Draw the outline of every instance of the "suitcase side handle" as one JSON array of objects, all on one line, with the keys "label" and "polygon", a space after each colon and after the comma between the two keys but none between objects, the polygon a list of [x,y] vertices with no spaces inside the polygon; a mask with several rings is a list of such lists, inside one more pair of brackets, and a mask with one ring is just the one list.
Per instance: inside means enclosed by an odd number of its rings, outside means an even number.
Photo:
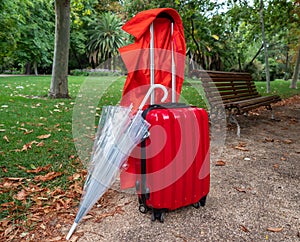
[{"label": "suitcase side handle", "polygon": [[142,110],[150,95],[153,93],[154,89],[159,88],[163,90],[164,94],[164,95],[161,100],[161,102],[163,102],[167,99],[168,95],[168,92],[166,87],[161,84],[155,84],[151,85],[144,98],[141,103],[139,107],[139,110]]}]

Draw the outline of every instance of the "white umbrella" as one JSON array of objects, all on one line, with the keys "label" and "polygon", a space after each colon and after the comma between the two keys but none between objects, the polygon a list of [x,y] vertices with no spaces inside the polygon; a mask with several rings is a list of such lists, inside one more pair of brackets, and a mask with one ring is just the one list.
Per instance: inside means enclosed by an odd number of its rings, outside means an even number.
[{"label": "white umbrella", "polygon": [[137,112],[133,117],[131,114],[132,107],[110,106],[103,107],[103,109],[97,131],[92,154],[88,170],[88,176],[84,186],[84,193],[74,222],[66,238],[68,241],[75,230],[77,225],[92,207],[114,182],[120,168],[128,157],[135,146],[145,137],[148,132],[149,124],[142,118],[142,108],[152,92],[156,88],[160,88],[164,90],[164,96],[162,99],[162,103],[167,97],[167,91],[165,87],[159,84],[151,86]]}]

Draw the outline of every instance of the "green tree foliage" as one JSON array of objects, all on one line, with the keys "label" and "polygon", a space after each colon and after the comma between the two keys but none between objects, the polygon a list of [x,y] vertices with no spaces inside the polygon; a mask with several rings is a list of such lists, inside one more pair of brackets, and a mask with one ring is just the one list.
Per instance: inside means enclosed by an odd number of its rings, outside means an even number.
[{"label": "green tree foliage", "polygon": [[49,55],[52,51],[49,43],[53,40],[50,35],[54,25],[49,20],[54,15],[51,15],[52,11],[49,11],[51,7],[51,3],[39,0],[34,2],[29,0],[21,1],[22,0],[16,1],[3,0],[0,4],[0,15],[1,19],[0,24],[0,37],[1,59],[0,64],[3,69],[11,65],[18,68],[18,63],[23,66],[27,61],[39,63],[49,64]]},{"label": "green tree foliage", "polygon": [[98,5],[98,0],[77,0],[75,1],[71,1],[71,22],[70,45],[70,58],[69,69],[77,69],[75,68],[83,69],[89,65],[87,55],[88,57],[87,51],[86,44],[88,40],[88,31],[89,25],[95,21],[93,17],[97,15],[96,9]]},{"label": "green tree foliage", "polygon": [[26,0],[21,0],[15,1],[3,0],[0,4],[0,43],[1,41],[0,48],[1,58],[0,63],[1,69],[5,70],[7,68],[24,69],[26,63],[29,70],[30,68],[30,63],[33,66],[39,66],[42,68],[47,68],[51,63],[53,48],[54,17],[53,6],[52,2],[41,0],[34,1]]},{"label": "green tree foliage", "polygon": [[[69,69],[84,68],[91,65],[89,61],[93,55],[95,64],[102,62],[116,54],[118,47],[124,44],[124,32],[120,30],[121,25],[137,13],[146,9],[164,7],[176,8],[182,18],[184,27],[187,47],[187,55],[201,65],[204,69],[246,71],[252,72],[257,80],[263,79],[265,63],[263,56],[262,37],[259,10],[259,0],[248,1],[244,0],[228,0],[224,1],[210,0],[147,0],[85,0],[71,0],[71,21]],[[43,0],[18,0],[14,1],[2,0],[0,4],[0,70],[17,69],[24,71],[26,66],[30,69],[36,67],[40,73],[51,72],[52,59],[54,46],[54,29],[55,23],[54,0],[49,1]],[[271,78],[291,78],[293,73],[299,48],[300,25],[299,8],[299,0],[265,0],[264,7],[265,32],[268,44]],[[108,33],[116,38],[108,38]],[[106,20],[101,18],[106,14]],[[113,32],[109,32],[110,27]]]},{"label": "green tree foliage", "polygon": [[120,47],[124,45],[124,33],[121,28],[123,24],[120,18],[116,15],[109,12],[101,15],[98,20],[91,24],[90,29],[90,38],[87,46],[91,62],[93,62],[97,65],[98,64],[106,61],[111,58],[117,54]]},{"label": "green tree foliage", "polygon": [[26,13],[23,17],[26,25],[22,26],[22,31],[20,31],[20,37],[16,44],[17,46],[15,56],[20,64],[26,64],[26,74],[30,74],[32,65],[34,68],[35,74],[38,74],[37,67],[43,68],[47,68],[52,63],[53,51],[54,35],[53,37],[54,27],[53,20],[54,18],[53,7],[52,3],[47,1],[41,0],[36,0],[35,2],[27,5],[26,8]]}]

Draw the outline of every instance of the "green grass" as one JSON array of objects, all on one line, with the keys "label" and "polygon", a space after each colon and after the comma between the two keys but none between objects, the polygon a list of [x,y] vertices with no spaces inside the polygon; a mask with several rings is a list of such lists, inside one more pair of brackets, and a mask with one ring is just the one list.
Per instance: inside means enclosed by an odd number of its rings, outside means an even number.
[{"label": "green grass", "polygon": [[280,96],[283,99],[299,94],[300,94],[300,83],[298,80],[297,85],[297,89],[290,89],[289,87],[291,83],[291,81],[278,80],[277,78],[277,80],[270,82],[271,90],[269,94],[266,93],[266,82],[255,82],[257,87],[257,90],[263,95],[269,95],[276,94]]},{"label": "green grass", "polygon": [[[116,105],[120,99],[125,77],[69,77],[69,89],[70,99],[47,99],[51,76],[22,76],[20,77],[0,77],[0,167],[1,177],[0,184],[3,185],[4,177],[25,178],[17,189],[5,190],[0,190],[0,199],[3,204],[12,201],[21,206],[17,215],[10,215],[22,217],[22,213],[29,209],[33,201],[28,200],[25,205],[15,199],[16,193],[24,186],[33,181],[36,175],[25,170],[31,170],[51,164],[51,169],[37,174],[44,175],[50,172],[61,172],[62,175],[49,181],[43,182],[40,186],[53,189],[59,187],[65,190],[69,188],[71,182],[68,178],[83,167],[80,160],[88,161],[93,137],[102,106],[107,105]],[[203,93],[199,82],[190,80],[183,85],[182,94],[182,101],[202,107],[207,107],[202,97]],[[272,94],[277,94],[284,98],[300,93],[300,83],[298,83],[299,89],[293,90],[289,89],[290,82],[278,80],[271,83]],[[265,82],[256,82],[258,89],[262,94],[266,95]],[[0,220],[8,216],[10,212],[2,208],[0,215]],[[51,134],[51,136],[42,140],[38,136]],[[24,150],[24,145],[32,144],[30,149]],[[44,142],[40,146],[36,146],[40,142]]]},{"label": "green grass", "polygon": [[[26,186],[34,181],[34,177],[38,175],[45,175],[50,172],[62,173],[63,175],[49,181],[43,182],[40,187],[67,189],[70,185],[68,178],[79,169],[83,168],[78,159],[77,151],[74,143],[74,139],[72,129],[73,109],[77,102],[76,98],[83,83],[91,84],[90,89],[94,90],[96,85],[105,83],[108,88],[102,95],[99,105],[115,105],[119,99],[124,78],[116,81],[117,77],[98,77],[96,81],[92,78],[80,77],[69,77],[69,87],[70,99],[51,99],[47,98],[48,91],[50,86],[51,76],[45,76],[38,77],[30,76],[23,76],[21,77],[0,77],[0,165],[1,183],[2,185],[5,177],[14,178],[27,178],[21,182]],[[22,188],[22,186],[8,190],[0,186],[0,199],[1,203],[13,202],[20,206],[20,211],[26,212],[29,208],[32,201],[27,201],[26,205],[22,206],[15,196]],[[27,172],[46,165],[51,164],[50,170],[35,174]],[[8,210],[1,209],[0,220],[8,216],[9,212]],[[38,138],[44,135],[50,135],[50,137],[45,139]],[[89,130],[93,133],[94,124]],[[92,95],[97,96],[97,89]],[[85,106],[84,111],[91,111]],[[92,144],[92,136],[88,138]],[[31,148],[23,148],[30,145],[31,143]],[[87,115],[82,114],[83,118]],[[118,93],[114,92],[118,89]]]}]

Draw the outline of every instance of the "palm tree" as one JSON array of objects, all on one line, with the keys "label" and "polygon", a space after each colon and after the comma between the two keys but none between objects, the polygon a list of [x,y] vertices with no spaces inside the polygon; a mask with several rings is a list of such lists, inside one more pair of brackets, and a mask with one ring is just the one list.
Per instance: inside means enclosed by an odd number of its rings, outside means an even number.
[{"label": "palm tree", "polygon": [[96,23],[91,26],[90,35],[89,41],[87,46],[89,54],[90,61],[94,61],[97,65],[100,63],[106,62],[107,63],[106,67],[110,69],[111,65],[111,58],[118,54],[118,49],[124,45],[124,39],[125,32],[123,32],[121,28],[123,23],[121,19],[117,16],[109,12],[101,15],[99,19]]}]

